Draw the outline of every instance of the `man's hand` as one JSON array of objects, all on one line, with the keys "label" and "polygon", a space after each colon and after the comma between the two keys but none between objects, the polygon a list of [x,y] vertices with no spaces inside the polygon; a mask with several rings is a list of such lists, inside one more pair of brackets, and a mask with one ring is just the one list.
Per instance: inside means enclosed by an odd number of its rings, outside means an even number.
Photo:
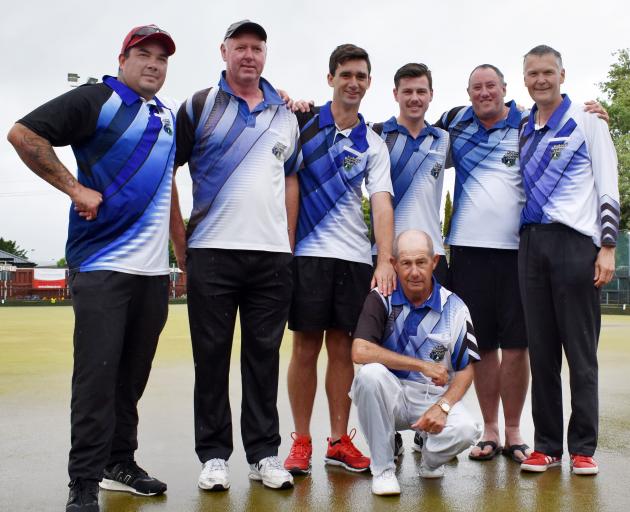
[{"label": "man's hand", "polygon": [[89,221],[96,219],[98,213],[98,209],[103,200],[100,192],[93,190],[82,185],[77,182],[75,185],[74,189],[69,195],[74,204],[74,210],[82,217]]},{"label": "man's hand", "polygon": [[440,364],[431,362],[422,361],[423,365],[420,370],[422,374],[431,379],[433,383],[437,386],[444,386],[448,381],[449,376],[446,367]]},{"label": "man's hand", "polygon": [[599,250],[595,264],[594,285],[598,288],[610,282],[614,276],[615,266],[615,247],[604,247]]},{"label": "man's hand", "polygon": [[313,100],[308,101],[302,99],[298,100],[292,101],[286,105],[294,112],[298,111],[304,113],[309,112],[311,108],[315,104]]},{"label": "man's hand", "polygon": [[391,295],[396,288],[396,274],[392,265],[389,261],[379,260],[378,262],[371,281],[371,288],[378,286],[379,291],[385,296]]},{"label": "man's hand", "polygon": [[600,103],[594,100],[589,100],[584,103],[584,111],[595,114],[601,119],[605,121],[609,125],[609,115],[607,111],[603,107]]},{"label": "man's hand", "polygon": [[411,429],[424,431],[430,434],[438,434],[443,430],[446,424],[447,414],[438,406],[434,404],[414,423],[411,425]]}]

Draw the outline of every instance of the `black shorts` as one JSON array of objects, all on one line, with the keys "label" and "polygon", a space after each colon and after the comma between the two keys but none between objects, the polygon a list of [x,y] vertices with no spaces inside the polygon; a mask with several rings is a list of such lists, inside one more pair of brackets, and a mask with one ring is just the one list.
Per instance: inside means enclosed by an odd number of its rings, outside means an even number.
[{"label": "black shorts", "polygon": [[320,331],[330,329],[339,329],[351,334],[354,330],[365,299],[370,290],[370,284],[373,273],[373,267],[367,264],[331,258],[302,256],[293,259],[294,289],[288,325],[292,331]]},{"label": "black shorts", "polygon": [[463,300],[469,309],[472,319],[478,345],[481,350],[493,350],[499,348],[527,348],[527,340],[518,279],[518,251],[501,249],[455,246],[451,246],[450,273],[452,290]]}]

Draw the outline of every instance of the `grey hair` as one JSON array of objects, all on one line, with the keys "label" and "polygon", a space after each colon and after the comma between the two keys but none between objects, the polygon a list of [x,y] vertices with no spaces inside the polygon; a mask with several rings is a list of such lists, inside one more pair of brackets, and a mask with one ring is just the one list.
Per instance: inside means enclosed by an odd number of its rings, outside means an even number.
[{"label": "grey hair", "polygon": [[536,56],[540,57],[551,54],[555,57],[559,68],[561,70],[563,69],[562,56],[558,51],[551,47],[547,45],[538,45],[530,50],[524,55],[523,60],[523,65],[525,65],[525,61],[529,55]]}]

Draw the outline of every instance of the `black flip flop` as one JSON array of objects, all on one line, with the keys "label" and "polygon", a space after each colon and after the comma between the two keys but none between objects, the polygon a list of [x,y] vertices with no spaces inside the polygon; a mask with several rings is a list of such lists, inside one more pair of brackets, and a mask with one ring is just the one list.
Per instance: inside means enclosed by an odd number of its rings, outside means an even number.
[{"label": "black flip flop", "polygon": [[484,461],[491,460],[499,454],[503,449],[502,447],[498,446],[496,442],[492,441],[481,441],[474,445],[478,447],[482,450],[487,446],[492,446],[492,451],[488,453],[482,453],[479,455],[472,455],[470,452],[468,455],[469,459],[479,461]]},{"label": "black flip flop", "polygon": [[526,459],[527,457],[526,450],[529,450],[531,448],[526,444],[522,444],[518,445],[514,444],[509,446],[502,449],[502,455],[510,458],[519,464],[521,464],[525,459],[522,460],[515,455],[515,451],[521,451]]}]

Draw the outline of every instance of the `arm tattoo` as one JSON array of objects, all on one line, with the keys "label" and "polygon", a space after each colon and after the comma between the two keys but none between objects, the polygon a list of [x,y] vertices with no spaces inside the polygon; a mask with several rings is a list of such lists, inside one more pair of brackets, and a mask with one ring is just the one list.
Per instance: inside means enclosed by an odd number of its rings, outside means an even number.
[{"label": "arm tattoo", "polygon": [[30,130],[26,129],[22,135],[19,144],[15,146],[18,154],[31,170],[43,179],[58,189],[68,194],[78,183],[76,179],[60,161],[57,156],[50,142]]}]

